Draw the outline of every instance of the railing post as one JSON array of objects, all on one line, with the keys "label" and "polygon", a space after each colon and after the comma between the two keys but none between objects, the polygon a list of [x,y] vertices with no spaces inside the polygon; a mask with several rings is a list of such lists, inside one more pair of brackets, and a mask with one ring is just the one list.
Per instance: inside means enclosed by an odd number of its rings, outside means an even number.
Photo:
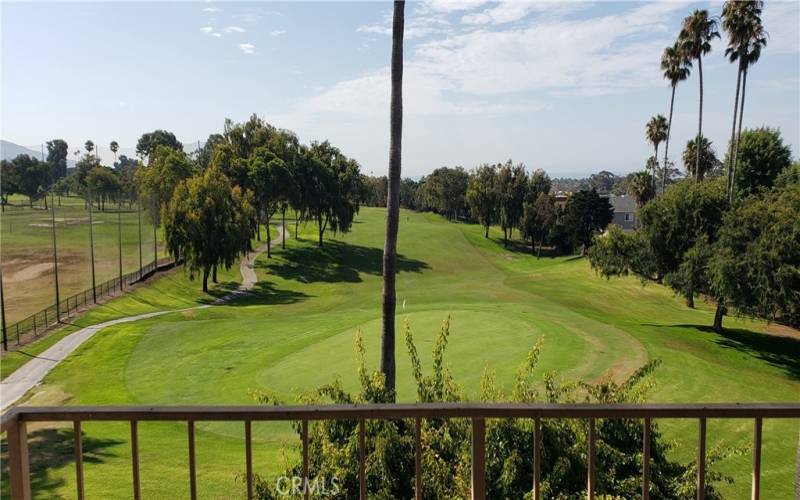
[{"label": "railing post", "polygon": [[649,500],[650,465],[650,452],[651,430],[651,423],[650,418],[646,417],[644,420],[643,443],[643,455],[642,500]]},{"label": "railing post", "polygon": [[421,418],[415,418],[415,500],[422,500],[422,478],[421,455]]},{"label": "railing post", "polygon": [[367,497],[366,492],[365,452],[365,422],[362,418],[359,422],[359,496],[360,500],[366,500]]},{"label": "railing post", "polygon": [[250,420],[246,420],[245,423],[245,443],[246,465],[247,498],[247,500],[252,500],[254,495],[253,488],[252,450],[252,424]]},{"label": "railing post", "polygon": [[189,464],[190,484],[190,496],[191,500],[197,500],[196,475],[195,448],[195,434],[194,429],[195,427],[193,419],[187,422],[188,434]]},{"label": "railing post", "polygon": [[309,478],[309,460],[308,437],[308,420],[304,419],[302,422],[302,458],[303,462],[302,465],[304,498],[309,499],[309,487],[310,483]]},{"label": "railing post", "polygon": [[[751,500],[759,500],[760,496],[760,480],[761,458],[762,417],[756,417],[754,424],[754,436],[753,459],[753,470],[752,487]],[[800,476],[797,480],[800,481]]]},{"label": "railing post", "polygon": [[595,418],[590,418],[588,422],[588,438],[587,477],[587,496],[589,500],[593,500],[594,498],[596,485],[595,474],[595,438],[596,440],[595,431]]},{"label": "railing post", "polygon": [[472,479],[471,483],[472,489],[472,500],[485,500],[485,420],[482,418],[472,418]]},{"label": "railing post", "polygon": [[78,500],[84,500],[84,482],[83,467],[82,444],[82,438],[81,421],[77,420],[73,423],[74,435],[74,450],[76,469],[76,488]]},{"label": "railing post", "polygon": [[706,418],[702,416],[699,420],[699,440],[697,464],[697,500],[704,500],[705,496],[705,479],[706,457]]},{"label": "railing post", "polygon": [[534,418],[533,437],[533,487],[532,500],[541,500],[541,423],[539,418]]},{"label": "railing post", "polygon": [[138,423],[135,419],[130,422],[131,428],[131,446],[132,468],[133,494],[134,500],[140,500],[141,497],[139,463],[138,442]]},{"label": "railing post", "polygon": [[25,422],[20,421],[18,417],[9,424],[7,436],[8,442],[8,461],[9,479],[11,494],[11,498],[15,500],[29,500],[31,495],[27,434],[27,427]]}]

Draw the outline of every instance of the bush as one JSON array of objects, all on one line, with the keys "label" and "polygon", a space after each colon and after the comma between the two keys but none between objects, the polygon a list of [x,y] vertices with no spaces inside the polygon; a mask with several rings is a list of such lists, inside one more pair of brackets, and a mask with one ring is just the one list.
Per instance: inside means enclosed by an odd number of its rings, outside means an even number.
[{"label": "bush", "polygon": [[[550,403],[642,403],[652,385],[649,376],[659,364],[656,360],[643,366],[624,382],[618,383],[609,377],[598,385],[575,381],[560,382],[554,372],[545,374],[541,386],[533,381],[542,346],[541,340],[531,348],[525,361],[518,368],[513,386],[508,396],[497,385],[493,373],[487,369],[481,381],[480,398],[483,402]],[[421,427],[421,437],[424,498],[468,498],[470,485],[470,425],[466,419],[423,419]],[[414,421],[367,420],[366,425],[366,481],[370,499],[414,498]],[[532,481],[532,421],[528,419],[489,419],[486,430],[486,480],[488,498],[530,498]],[[585,497],[587,462],[587,423],[576,419],[548,419],[541,421],[542,493],[547,498],[576,499]],[[598,419],[596,423],[597,477],[598,489],[613,498],[636,498],[640,493],[642,462],[642,424],[638,420]],[[327,491],[326,498],[357,498],[359,489],[358,464],[358,423],[354,421],[319,421],[309,423],[309,468],[312,478],[336,478],[337,489]],[[449,334],[449,317],[444,323],[434,345],[431,374],[424,374],[408,322],[404,326],[405,342],[412,364],[419,402],[465,402],[465,396],[443,361]],[[652,424],[651,443],[651,495],[655,498],[694,498],[695,463],[681,464],[667,459],[668,447],[656,424]],[[303,403],[384,403],[392,400],[380,372],[367,372],[362,339],[360,331],[355,338],[361,389],[355,395],[345,392],[339,379],[302,398]],[[278,498],[274,483],[259,477],[257,486],[258,498],[267,499]],[[710,470],[705,498],[721,498],[714,486],[715,481],[732,480]],[[287,467],[285,476],[302,476],[302,464],[298,462]],[[709,465],[728,454],[713,449],[709,456]],[[256,397],[263,403],[273,403],[274,399],[262,394]]]}]

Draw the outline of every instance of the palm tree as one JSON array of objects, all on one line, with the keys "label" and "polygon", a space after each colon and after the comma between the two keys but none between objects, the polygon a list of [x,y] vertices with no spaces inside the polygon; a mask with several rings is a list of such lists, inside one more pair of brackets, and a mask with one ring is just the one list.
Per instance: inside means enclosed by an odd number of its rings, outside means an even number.
[{"label": "palm tree", "polygon": [[[710,16],[707,10],[696,10],[684,19],[683,26],[678,40],[681,54],[687,59],[691,60],[696,59],[698,64],[699,90],[699,111],[697,141],[702,137],[703,89],[702,62],[702,56],[711,51],[711,40],[720,36],[717,27],[718,22],[715,17]],[[694,172],[700,173],[700,151],[698,148]]]},{"label": "palm tree", "polygon": [[[702,181],[707,174],[713,172],[720,166],[720,162],[717,158],[711,141],[701,135],[699,138],[689,140],[683,153],[682,158],[688,174],[694,177],[698,181]],[[699,157],[701,162],[697,163],[694,160]],[[697,143],[701,144],[699,148],[695,147]],[[699,165],[699,170],[696,169]]]},{"label": "palm tree", "polygon": [[119,148],[118,142],[116,141],[111,141],[110,145],[110,149],[114,154],[114,164],[118,163],[117,162],[117,152]]},{"label": "palm tree", "polygon": [[[760,16],[763,8],[763,0],[748,0],[746,1],[727,1],[723,7],[723,29],[728,33],[728,46],[725,53],[731,63],[738,62],[737,80],[731,137],[728,156],[729,158],[727,184],[730,200],[733,196],[733,187],[739,139],[741,132],[746,82],[748,67],[754,64],[759,59],[762,48],[766,46],[767,40],[767,34],[763,28]],[[737,119],[737,110],[739,119],[738,132],[736,134]],[[741,86],[741,103],[739,98]]]},{"label": "palm tree", "polygon": [[662,56],[661,63],[661,68],[663,72],[664,78],[670,82],[671,90],[671,95],[669,115],[667,126],[667,132],[665,142],[664,171],[661,181],[661,193],[665,191],[666,178],[668,177],[668,153],[675,94],[676,88],[678,83],[687,79],[690,73],[691,62],[681,56],[677,43],[670,47],[666,47]]},{"label": "palm tree", "polygon": [[382,333],[381,358],[381,370],[385,377],[387,389],[394,399],[396,374],[395,353],[395,328],[397,253],[396,249],[399,223],[399,195],[401,179],[402,102],[403,48],[404,20],[404,0],[396,0],[394,4],[391,67],[390,139],[386,234],[383,257]]},{"label": "palm tree", "polygon": [[94,150],[95,146],[92,140],[87,140],[84,145],[84,147],[87,152],[87,154],[89,154]]},{"label": "palm tree", "polygon": [[[653,191],[655,191],[655,179],[657,175],[658,163],[658,149],[659,145],[662,141],[666,140],[668,128],[668,124],[666,118],[660,114],[651,118],[646,127],[646,137],[649,142],[653,144],[655,153],[653,157],[652,167],[653,171],[652,177],[653,187]],[[648,162],[648,166],[650,166],[650,162]]]},{"label": "palm tree", "polygon": [[649,172],[645,171],[640,171],[631,174],[628,179],[626,185],[627,194],[633,197],[636,201],[637,208],[640,208],[654,197],[653,182],[652,178]]}]

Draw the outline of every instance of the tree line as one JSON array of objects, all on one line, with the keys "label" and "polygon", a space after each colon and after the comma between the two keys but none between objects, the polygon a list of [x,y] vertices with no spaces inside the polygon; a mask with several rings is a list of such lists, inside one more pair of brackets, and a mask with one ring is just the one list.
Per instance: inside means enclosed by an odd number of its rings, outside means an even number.
[{"label": "tree line", "polygon": [[[484,229],[484,237],[489,238],[489,227],[499,225],[503,233],[503,244],[507,247],[512,243],[514,231],[529,244],[531,253],[540,254],[543,246],[550,245],[558,252],[567,253],[577,250],[585,251],[591,244],[593,235],[604,230],[613,218],[613,211],[607,197],[602,195],[594,188],[583,189],[571,194],[563,205],[556,203],[551,178],[541,168],[529,173],[524,165],[510,160],[503,163],[481,165],[469,171],[461,167],[441,167],[419,180],[403,179],[400,185],[399,198],[402,207],[419,211],[429,211],[439,214],[452,221],[463,220],[479,223]],[[385,204],[387,184],[386,178],[364,176],[365,200],[366,205],[381,206]]]},{"label": "tree line", "polygon": [[295,238],[300,221],[316,224],[318,245],[323,247],[325,231],[349,232],[365,192],[359,164],[327,141],[301,144],[294,132],[273,126],[254,114],[247,121],[240,124],[226,119],[222,132],[210,135],[202,148],[188,155],[173,133],[159,130],[143,134],[136,144],[136,159],[116,155],[118,145],[115,140],[109,147],[115,154],[114,168],[103,165],[91,140],[85,143],[83,153],[71,171],[66,169],[67,143],[59,138],[47,143],[48,155],[44,162],[24,154],[3,163],[3,205],[12,193],[28,195],[30,204],[50,191],[56,194],[74,194],[84,197],[90,207],[103,211],[107,202],[140,201],[153,223],[155,238],[157,227],[163,226],[168,251],[201,277],[206,291],[209,276],[215,283],[217,266],[230,267],[239,255],[249,250],[251,238],[261,240],[262,226],[266,226],[266,242],[271,245],[270,223],[279,215],[285,226],[287,209],[295,214]]}]

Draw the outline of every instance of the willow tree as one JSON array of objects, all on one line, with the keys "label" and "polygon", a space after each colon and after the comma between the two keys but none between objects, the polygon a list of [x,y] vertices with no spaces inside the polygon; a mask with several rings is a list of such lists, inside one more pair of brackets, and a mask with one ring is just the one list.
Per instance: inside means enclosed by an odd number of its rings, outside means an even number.
[{"label": "willow tree", "polygon": [[238,186],[234,186],[218,167],[212,166],[201,173],[178,184],[164,214],[164,220],[167,249],[174,256],[182,256],[184,263],[192,272],[199,272],[202,277],[202,287],[204,292],[208,292],[208,278],[212,269],[218,266],[231,267],[239,256],[248,250],[250,239],[250,221],[253,209],[249,201]]},{"label": "willow tree", "polygon": [[394,1],[391,67],[390,137],[386,233],[383,257],[382,329],[381,362],[381,371],[386,379],[386,386],[393,399],[395,392],[396,367],[395,358],[395,316],[396,302],[397,238],[399,226],[399,194],[401,178],[402,105],[403,48],[404,16],[405,1],[398,0]]}]

